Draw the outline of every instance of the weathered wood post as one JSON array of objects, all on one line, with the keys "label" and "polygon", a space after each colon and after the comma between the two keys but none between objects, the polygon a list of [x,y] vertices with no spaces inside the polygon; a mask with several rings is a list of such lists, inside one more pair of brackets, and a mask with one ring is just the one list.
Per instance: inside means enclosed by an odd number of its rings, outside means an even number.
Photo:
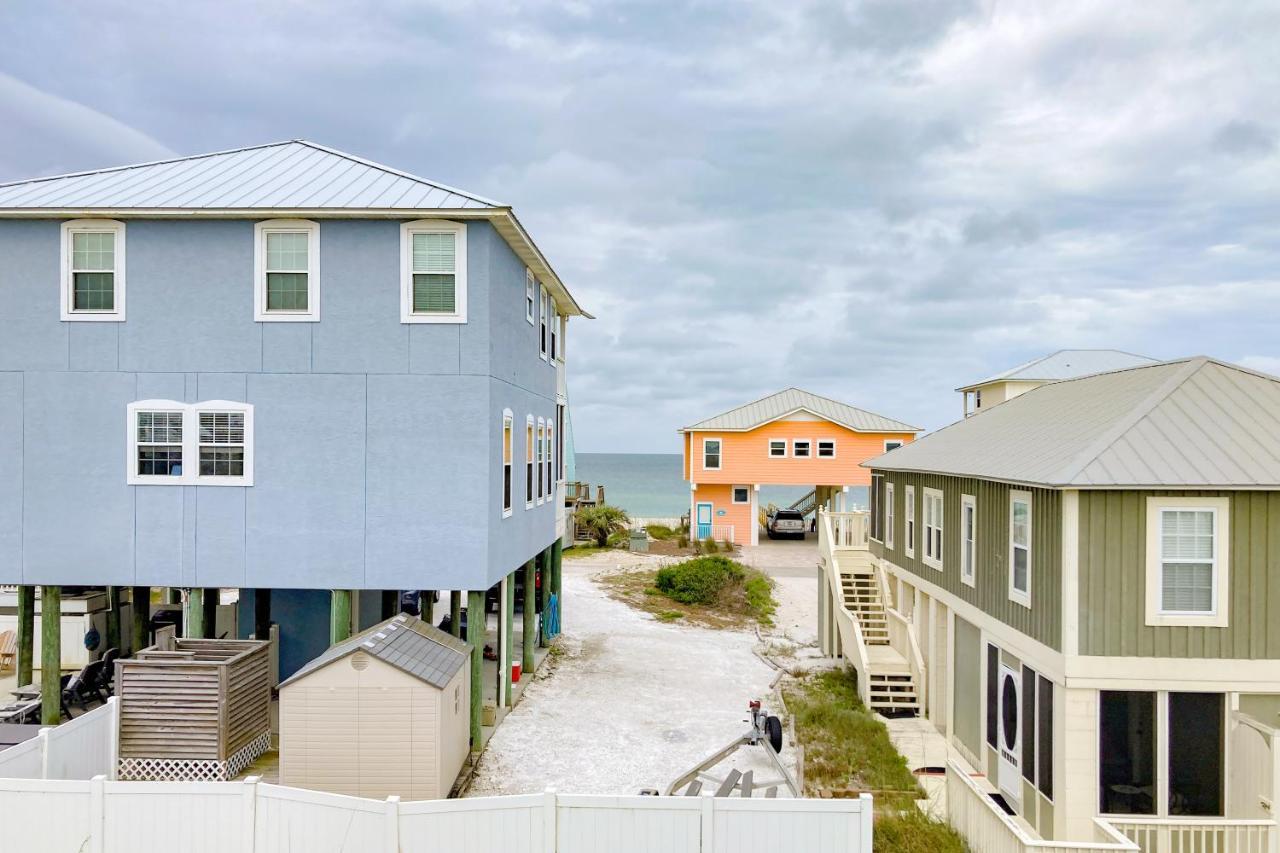
[{"label": "weathered wood post", "polygon": [[472,590],[468,595],[467,622],[467,642],[471,644],[471,663],[470,686],[471,699],[470,714],[470,735],[472,752],[479,752],[482,746],[483,677],[482,671],[485,634],[485,621],[484,606],[485,592]]},{"label": "weathered wood post", "polygon": [[107,598],[106,621],[106,633],[103,649],[119,648],[121,627],[120,620],[120,612],[118,608],[119,588],[114,586],[108,586],[104,588]]},{"label": "weathered wood post", "polygon": [[435,590],[419,590],[419,596],[420,618],[428,624],[434,624],[434,602]]},{"label": "weathered wood post", "polygon": [[502,587],[502,601],[501,620],[505,641],[503,645],[503,654],[499,663],[504,691],[505,705],[509,708],[514,706],[514,700],[512,676],[512,664],[514,656],[513,643],[514,611],[516,572],[511,572],[504,580]]},{"label": "weathered wood post", "polygon": [[522,667],[523,673],[532,674],[535,668],[534,651],[534,645],[536,637],[536,626],[535,581],[536,569],[534,559],[530,559],[524,566],[524,588],[522,622]]},{"label": "weathered wood post", "polygon": [[450,594],[450,632],[455,637],[461,638],[461,616],[462,604],[461,606],[462,592],[459,590],[452,590]]},{"label": "weathered wood post", "polygon": [[269,639],[271,619],[271,588],[257,588],[254,592],[254,634],[256,639],[263,640]]},{"label": "weathered wood post", "polygon": [[401,612],[400,599],[400,590],[383,590],[381,594],[381,618],[385,620],[393,617]]},{"label": "weathered wood post", "polygon": [[205,610],[204,606],[205,592],[202,588],[192,588],[187,590],[186,603],[184,609],[183,631],[182,636],[186,638],[205,638],[204,630]]},{"label": "weathered wood post", "polygon": [[558,631],[563,631],[563,602],[562,579],[563,546],[561,538],[557,538],[552,547],[552,592],[555,596],[557,601],[556,614]]},{"label": "weathered wood post", "polygon": [[136,653],[148,645],[148,625],[150,618],[150,598],[151,588],[147,586],[133,586],[131,590],[132,653]]},{"label": "weathered wood post", "polygon": [[330,642],[332,646],[349,638],[351,634],[351,590],[331,590]]},{"label": "weathered wood post", "polygon": [[217,634],[216,623],[217,608],[219,603],[219,596],[220,590],[216,588],[204,588],[203,593],[203,615],[202,622],[203,632],[202,637],[208,639],[216,638]]},{"label": "weathered wood post", "polygon": [[[541,605],[540,611],[545,615],[549,612],[550,584],[551,573],[550,568],[551,546],[547,546],[538,556],[542,582],[539,590]],[[539,647],[546,647],[548,640],[545,632],[541,632],[539,639]]]},{"label": "weathered wood post", "polygon": [[41,721],[44,726],[55,726],[59,724],[61,717],[61,651],[60,610],[61,590],[60,586],[43,586],[41,592],[41,639],[42,643],[41,672]]},{"label": "weathered wood post", "polygon": [[34,667],[34,613],[35,587],[31,585],[19,585],[18,590],[18,641],[16,667],[17,686],[24,686],[32,683]]}]

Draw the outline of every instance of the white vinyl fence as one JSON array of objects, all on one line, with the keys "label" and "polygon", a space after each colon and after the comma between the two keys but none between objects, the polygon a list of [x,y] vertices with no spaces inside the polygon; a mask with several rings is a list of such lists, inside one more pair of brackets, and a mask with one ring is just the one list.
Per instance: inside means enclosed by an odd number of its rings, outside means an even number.
[{"label": "white vinyl fence", "polygon": [[807,853],[871,853],[872,800],[814,800],[653,797],[559,796],[552,792],[534,795],[402,803],[394,797],[379,801],[290,788],[255,781],[194,783],[111,782],[99,777],[88,781],[0,779],[0,815],[6,816],[0,839],[5,850],[38,850],[52,853],[169,853],[191,851],[215,853],[263,853],[292,850],[312,853],[570,853],[776,853],[780,850],[803,850]]},{"label": "white vinyl fence", "polygon": [[116,763],[118,700],[112,696],[105,704],[59,726],[41,729],[36,737],[0,752],[0,779],[65,779],[86,780],[98,775],[114,778]]}]

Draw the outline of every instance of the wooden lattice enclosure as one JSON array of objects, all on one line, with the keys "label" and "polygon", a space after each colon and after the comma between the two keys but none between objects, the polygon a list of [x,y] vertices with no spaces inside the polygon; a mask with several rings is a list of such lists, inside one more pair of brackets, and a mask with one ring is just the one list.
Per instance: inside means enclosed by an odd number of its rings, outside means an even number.
[{"label": "wooden lattice enclosure", "polygon": [[269,746],[271,695],[269,645],[267,641],[186,639],[178,638],[140,651],[135,657],[116,661],[116,687],[120,702],[119,755],[120,778],[138,780],[201,780],[230,778]]}]

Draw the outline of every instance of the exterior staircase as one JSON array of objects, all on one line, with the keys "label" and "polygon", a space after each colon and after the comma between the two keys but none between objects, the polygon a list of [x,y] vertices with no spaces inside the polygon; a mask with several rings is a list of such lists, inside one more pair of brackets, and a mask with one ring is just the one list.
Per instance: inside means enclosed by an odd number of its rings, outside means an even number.
[{"label": "exterior staircase", "polygon": [[802,497],[789,506],[788,509],[800,511],[803,515],[807,516],[815,511],[817,502],[816,493],[815,489]]},{"label": "exterior staircase", "polygon": [[869,664],[869,689],[871,709],[885,715],[918,715],[920,707],[915,681],[905,657],[892,648],[889,631],[888,616],[879,581],[873,571],[842,572],[840,579],[845,609],[856,619],[866,645]]}]

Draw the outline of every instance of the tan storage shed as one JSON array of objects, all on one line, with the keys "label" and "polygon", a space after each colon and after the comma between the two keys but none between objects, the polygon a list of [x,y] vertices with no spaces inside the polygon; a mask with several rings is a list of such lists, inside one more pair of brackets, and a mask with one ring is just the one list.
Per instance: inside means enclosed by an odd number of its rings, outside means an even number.
[{"label": "tan storage shed", "polygon": [[397,795],[406,800],[446,798],[469,751],[470,645],[416,618],[403,613],[331,648],[302,668],[280,686],[280,783],[287,785],[372,798]]}]

